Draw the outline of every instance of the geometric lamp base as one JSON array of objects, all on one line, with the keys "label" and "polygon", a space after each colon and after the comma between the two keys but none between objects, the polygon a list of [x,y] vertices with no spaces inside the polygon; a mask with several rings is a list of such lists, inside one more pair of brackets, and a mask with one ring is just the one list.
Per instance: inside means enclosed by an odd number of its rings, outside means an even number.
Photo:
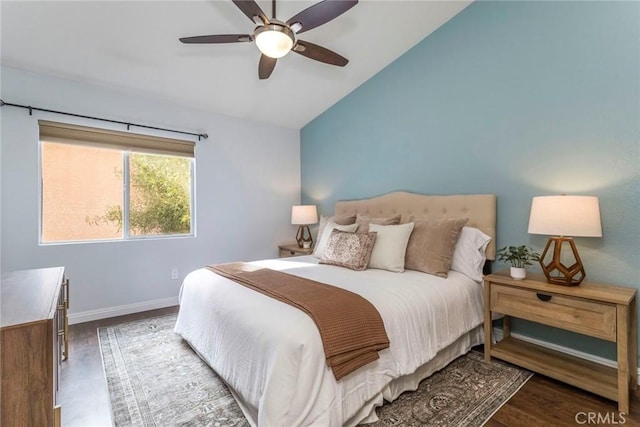
[{"label": "geometric lamp base", "polygon": [[304,243],[305,242],[309,242],[309,247],[311,247],[313,242],[312,236],[309,229],[308,225],[299,225],[297,232],[296,239],[297,242],[299,247],[302,248]]},{"label": "geometric lamp base", "polygon": [[[568,286],[577,286],[583,281],[586,275],[583,265],[577,251],[576,247],[572,238],[568,237],[550,237],[540,259],[540,264],[548,282],[554,284]],[[573,264],[567,267],[561,260],[561,250],[564,243],[570,246]],[[544,261],[553,241],[554,246],[552,259],[547,263]],[[565,256],[567,255],[567,251],[565,251]]]}]

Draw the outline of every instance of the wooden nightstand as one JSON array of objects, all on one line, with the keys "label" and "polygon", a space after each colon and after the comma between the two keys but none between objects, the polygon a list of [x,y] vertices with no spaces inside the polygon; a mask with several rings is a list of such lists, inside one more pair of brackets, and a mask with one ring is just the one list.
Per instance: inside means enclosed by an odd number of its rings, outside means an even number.
[{"label": "wooden nightstand", "polygon": [[[560,286],[547,283],[543,275],[516,281],[504,274],[491,274],[484,278],[484,313],[485,359],[489,362],[492,356],[600,395],[618,402],[619,411],[629,413],[629,390],[637,388],[637,329],[636,290],[631,288],[584,282],[579,286]],[[616,343],[617,347],[617,369],[609,367],[520,340],[510,336],[510,317],[516,317]],[[496,344],[492,344],[492,312],[504,314],[503,339]]]},{"label": "wooden nightstand", "polygon": [[309,255],[313,253],[313,248],[303,248],[299,247],[297,243],[291,244],[278,245],[279,251],[279,258],[298,256]]}]

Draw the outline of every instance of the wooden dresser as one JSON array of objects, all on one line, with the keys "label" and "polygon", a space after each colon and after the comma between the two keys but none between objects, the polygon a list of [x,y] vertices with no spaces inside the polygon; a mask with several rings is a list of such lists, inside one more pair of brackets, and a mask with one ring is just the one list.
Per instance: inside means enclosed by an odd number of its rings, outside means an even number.
[{"label": "wooden dresser", "polygon": [[56,267],[2,273],[0,321],[0,359],[1,371],[0,394],[0,423],[3,427],[20,426],[61,426],[61,409],[56,403],[56,396],[58,387],[60,362],[68,356],[68,343],[67,336],[68,324],[67,315],[69,300],[69,291],[68,282],[64,277],[64,267]]}]

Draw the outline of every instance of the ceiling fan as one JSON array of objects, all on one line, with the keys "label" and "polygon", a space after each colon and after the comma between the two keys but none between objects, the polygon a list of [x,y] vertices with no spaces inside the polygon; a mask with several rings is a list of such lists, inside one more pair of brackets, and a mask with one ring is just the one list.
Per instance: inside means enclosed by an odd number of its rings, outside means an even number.
[{"label": "ceiling fan", "polygon": [[235,5],[253,22],[258,25],[251,34],[236,34],[210,35],[180,38],[181,43],[194,44],[220,43],[255,42],[261,53],[258,72],[260,79],[268,79],[275,67],[277,60],[292,51],[311,59],[329,64],[343,67],[348,63],[348,59],[328,49],[312,43],[297,39],[297,35],[322,25],[336,18],[357,4],[359,0],[325,0],[311,6],[284,22],[276,20],[276,0],[272,0],[272,18],[268,18],[257,3],[253,0],[232,0]]}]

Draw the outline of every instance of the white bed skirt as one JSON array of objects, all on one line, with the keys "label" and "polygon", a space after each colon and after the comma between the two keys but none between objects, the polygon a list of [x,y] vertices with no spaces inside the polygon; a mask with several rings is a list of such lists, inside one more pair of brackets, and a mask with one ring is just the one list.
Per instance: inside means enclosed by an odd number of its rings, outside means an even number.
[{"label": "white bed skirt", "polygon": [[[413,373],[396,379],[387,385],[382,391],[363,406],[361,410],[345,423],[345,427],[349,427],[378,421],[376,408],[383,405],[384,401],[393,403],[403,392],[417,390],[420,382],[445,367],[454,360],[470,351],[472,347],[483,343],[484,334],[482,324],[461,337],[456,341],[442,350],[430,361],[424,364]],[[229,384],[226,385],[252,427],[257,427],[257,414]],[[206,362],[196,349],[193,350]]]}]

